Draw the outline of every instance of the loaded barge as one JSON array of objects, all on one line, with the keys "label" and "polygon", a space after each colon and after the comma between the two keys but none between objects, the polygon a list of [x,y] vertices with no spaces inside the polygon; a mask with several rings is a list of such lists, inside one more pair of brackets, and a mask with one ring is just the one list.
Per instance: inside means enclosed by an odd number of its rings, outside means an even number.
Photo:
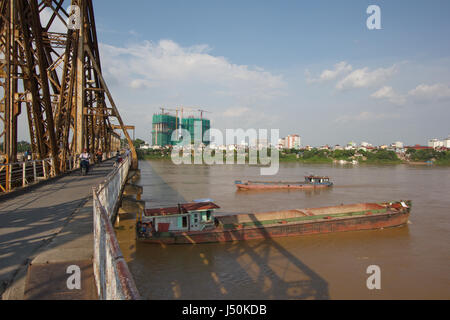
[{"label": "loaded barge", "polygon": [[330,180],[330,178],[325,176],[306,176],[304,181],[296,182],[288,182],[280,181],[276,182],[266,181],[242,181],[238,180],[234,182],[238,190],[259,190],[282,189],[305,189],[326,188],[330,187],[334,184]]},{"label": "loaded barge", "polygon": [[214,211],[220,207],[212,202],[179,204],[175,207],[151,209],[146,209],[137,224],[137,237],[139,241],[152,243],[175,244],[191,244],[259,239],[350,231],[379,229],[406,225],[410,214],[411,206],[411,201],[397,201],[399,202],[375,203],[364,203],[317,208],[298,209],[281,211],[247,214],[225,215],[215,215]]}]

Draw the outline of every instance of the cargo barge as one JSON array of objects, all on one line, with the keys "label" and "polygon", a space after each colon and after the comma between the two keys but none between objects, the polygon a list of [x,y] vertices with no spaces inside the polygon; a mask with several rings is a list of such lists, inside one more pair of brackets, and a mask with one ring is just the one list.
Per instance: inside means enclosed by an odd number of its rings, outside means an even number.
[{"label": "cargo barge", "polygon": [[411,201],[396,201],[398,202],[375,203],[364,203],[317,208],[297,209],[262,213],[227,215],[215,215],[214,211],[220,207],[212,202],[181,204],[175,207],[151,209],[146,209],[140,217],[136,228],[138,240],[144,242],[170,244],[191,244],[263,239],[279,237],[296,236],[337,232],[378,229],[402,226],[407,224],[411,208]]},{"label": "cargo barge", "polygon": [[279,181],[275,182],[267,181],[242,181],[238,180],[234,182],[238,190],[261,190],[284,189],[304,189],[327,188],[333,186],[333,183],[331,182],[329,177],[323,176],[306,176],[304,181],[296,182],[291,182]]}]

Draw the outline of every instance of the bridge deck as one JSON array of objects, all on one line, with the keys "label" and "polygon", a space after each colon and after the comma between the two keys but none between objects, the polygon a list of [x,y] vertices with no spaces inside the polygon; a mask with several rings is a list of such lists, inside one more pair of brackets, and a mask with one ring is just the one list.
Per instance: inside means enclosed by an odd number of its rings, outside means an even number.
[{"label": "bridge deck", "polygon": [[[0,292],[4,299],[96,299],[95,287],[92,271],[93,242],[92,203],[92,187],[100,183],[112,169],[113,161],[108,161],[92,168],[88,176],[80,176],[77,171],[59,178],[50,183],[35,187],[22,194],[4,199],[0,198]],[[78,265],[81,269],[82,290],[68,290],[66,282],[70,274],[66,273],[67,265]]]}]

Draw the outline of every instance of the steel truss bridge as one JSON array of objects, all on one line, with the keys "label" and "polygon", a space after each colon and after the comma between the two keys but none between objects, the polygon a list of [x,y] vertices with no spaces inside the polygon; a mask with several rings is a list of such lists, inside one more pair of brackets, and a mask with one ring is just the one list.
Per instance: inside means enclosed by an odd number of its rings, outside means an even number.
[{"label": "steel truss bridge", "polygon": [[[133,167],[137,167],[137,157],[133,144],[102,74],[93,6],[92,0],[0,0],[0,157],[4,159],[0,167],[0,176],[8,176],[7,164],[17,163],[18,157],[17,145],[19,124],[18,117],[23,113],[27,115],[33,161],[40,161],[49,164],[48,171],[53,177],[73,169],[73,160],[86,148],[91,154],[100,149],[105,153],[117,150],[120,142],[120,136],[114,132],[115,127],[122,129],[131,150],[133,158]],[[64,24],[66,32],[54,32]]]}]

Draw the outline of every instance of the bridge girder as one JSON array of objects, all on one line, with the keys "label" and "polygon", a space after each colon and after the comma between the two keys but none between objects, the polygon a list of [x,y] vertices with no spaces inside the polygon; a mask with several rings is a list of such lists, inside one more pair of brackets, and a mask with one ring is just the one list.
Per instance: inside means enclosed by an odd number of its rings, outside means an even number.
[{"label": "bridge girder", "polygon": [[[54,158],[54,174],[66,171],[68,157],[80,154],[84,148],[93,153],[100,148],[104,152],[112,151],[112,119],[118,120],[129,143],[136,166],[137,160],[132,141],[127,132],[101,72],[101,65],[92,0],[0,0],[0,153],[10,162],[17,161],[17,147],[18,117],[21,113],[22,105],[26,106],[32,152],[35,159]],[[79,7],[80,24],[78,29],[67,28],[67,22],[72,14],[64,9],[70,5]],[[63,24],[67,29],[66,33],[54,32],[55,26]],[[48,20],[43,20],[44,12]]]}]

